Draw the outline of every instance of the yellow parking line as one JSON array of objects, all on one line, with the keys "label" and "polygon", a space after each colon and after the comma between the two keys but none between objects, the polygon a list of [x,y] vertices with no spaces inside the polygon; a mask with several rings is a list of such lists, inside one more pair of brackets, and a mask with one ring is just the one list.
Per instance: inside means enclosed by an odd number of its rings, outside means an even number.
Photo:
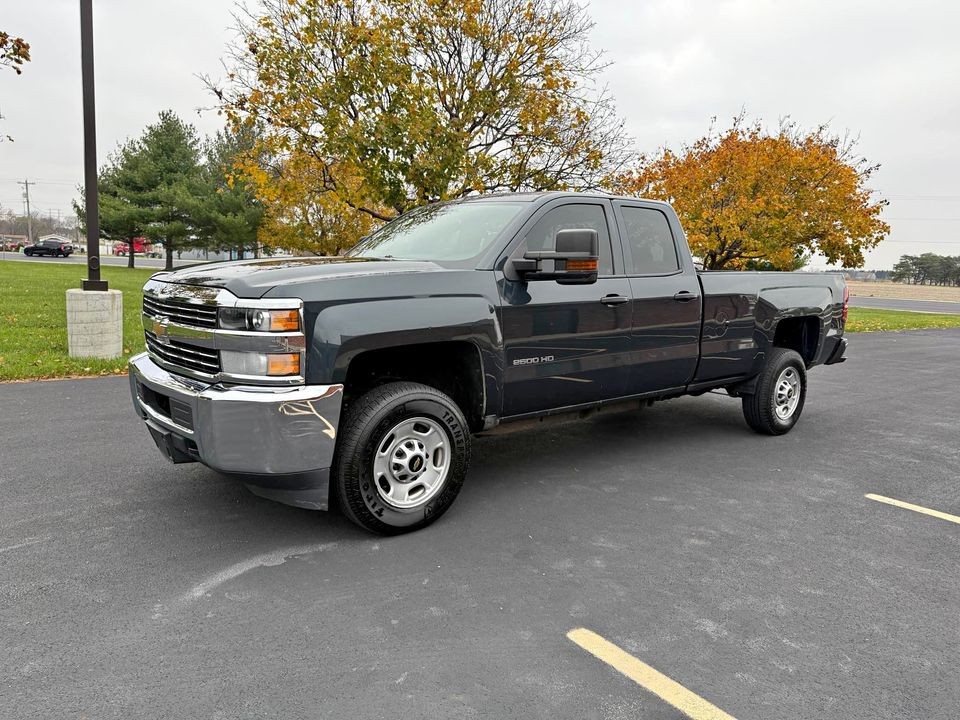
[{"label": "yellow parking line", "polygon": [[960,516],[953,515],[891,498],[879,495],[869,493],[864,496],[872,500],[920,513],[958,524],[960,524]]},{"label": "yellow parking line", "polygon": [[578,628],[567,632],[567,638],[582,648],[674,707],[693,720],[735,720],[733,717],[687,689],[678,683],[590,630],[583,628]]}]

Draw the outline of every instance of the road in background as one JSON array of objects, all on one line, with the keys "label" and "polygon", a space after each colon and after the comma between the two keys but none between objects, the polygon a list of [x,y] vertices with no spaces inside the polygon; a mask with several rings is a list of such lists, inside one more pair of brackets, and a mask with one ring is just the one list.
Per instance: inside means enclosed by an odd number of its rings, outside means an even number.
[{"label": "road in background", "polygon": [[256,498],[237,482],[197,465],[174,466],[163,461],[131,407],[126,377],[0,385],[0,718],[109,717],[597,718],[677,719],[678,711],[566,638],[572,628],[589,629],[737,719],[832,720],[954,719],[960,700],[956,660],[960,637],[960,525],[867,499],[868,492],[958,515],[960,404],[949,387],[960,351],[960,330],[852,335],[846,364],[812,370],[804,415],[792,433],[775,439],[754,434],[745,427],[737,400],[714,394],[663,402],[643,411],[475,441],[473,467],[459,499],[445,516],[424,531],[394,538],[374,538],[337,514],[295,509]]},{"label": "road in background", "polygon": [[[65,263],[86,265],[87,255],[72,254],[65,258],[54,258],[42,256],[26,256],[21,253],[5,252],[0,252],[0,260],[7,260],[29,262],[54,263]],[[143,257],[138,255],[135,259],[135,266],[138,267],[162,269],[165,265],[165,259]],[[127,266],[129,258],[121,256],[100,255],[101,266]],[[174,266],[179,268],[204,262],[193,259],[185,260],[174,259]]]},{"label": "road in background", "polygon": [[850,296],[849,305],[853,307],[906,311],[935,313],[960,314],[960,302],[923,300],[900,299]]}]

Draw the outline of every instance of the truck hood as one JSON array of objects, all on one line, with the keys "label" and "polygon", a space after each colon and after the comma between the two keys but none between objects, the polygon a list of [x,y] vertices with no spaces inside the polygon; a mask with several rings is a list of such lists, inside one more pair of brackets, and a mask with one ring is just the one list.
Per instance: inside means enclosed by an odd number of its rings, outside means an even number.
[{"label": "truck hood", "polygon": [[294,257],[263,259],[207,264],[154,275],[155,279],[164,282],[225,288],[238,297],[259,298],[276,286],[325,280],[367,276],[442,271],[442,266],[426,261],[391,260],[368,258],[324,257]]}]

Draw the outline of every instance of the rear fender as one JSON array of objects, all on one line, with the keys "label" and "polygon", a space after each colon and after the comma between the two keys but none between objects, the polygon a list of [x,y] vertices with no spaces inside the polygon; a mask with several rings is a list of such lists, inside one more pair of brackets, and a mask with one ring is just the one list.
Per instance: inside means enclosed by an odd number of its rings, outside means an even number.
[{"label": "rear fender", "polygon": [[[826,339],[837,333],[833,323],[835,300],[829,287],[799,286],[797,287],[774,288],[762,290],[758,299],[755,314],[755,338],[758,350],[763,354],[758,356],[754,371],[759,372],[766,360],[766,355],[773,346],[778,325],[786,319],[800,317],[816,317],[819,331],[813,358],[809,365],[822,363]],[[839,302],[842,309],[842,297]]]}]

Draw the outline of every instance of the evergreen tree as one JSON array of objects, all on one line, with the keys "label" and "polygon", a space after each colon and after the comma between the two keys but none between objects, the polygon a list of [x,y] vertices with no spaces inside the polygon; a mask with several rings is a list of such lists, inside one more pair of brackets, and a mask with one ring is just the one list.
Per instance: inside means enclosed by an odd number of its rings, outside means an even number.
[{"label": "evergreen tree", "polygon": [[258,234],[263,210],[246,178],[239,172],[238,164],[242,158],[249,158],[255,144],[255,131],[248,126],[234,133],[228,130],[221,131],[207,141],[204,149],[205,163],[202,169],[203,186],[201,206],[198,210],[201,234],[209,247],[220,250],[234,250],[240,258],[246,251],[259,255]]}]

